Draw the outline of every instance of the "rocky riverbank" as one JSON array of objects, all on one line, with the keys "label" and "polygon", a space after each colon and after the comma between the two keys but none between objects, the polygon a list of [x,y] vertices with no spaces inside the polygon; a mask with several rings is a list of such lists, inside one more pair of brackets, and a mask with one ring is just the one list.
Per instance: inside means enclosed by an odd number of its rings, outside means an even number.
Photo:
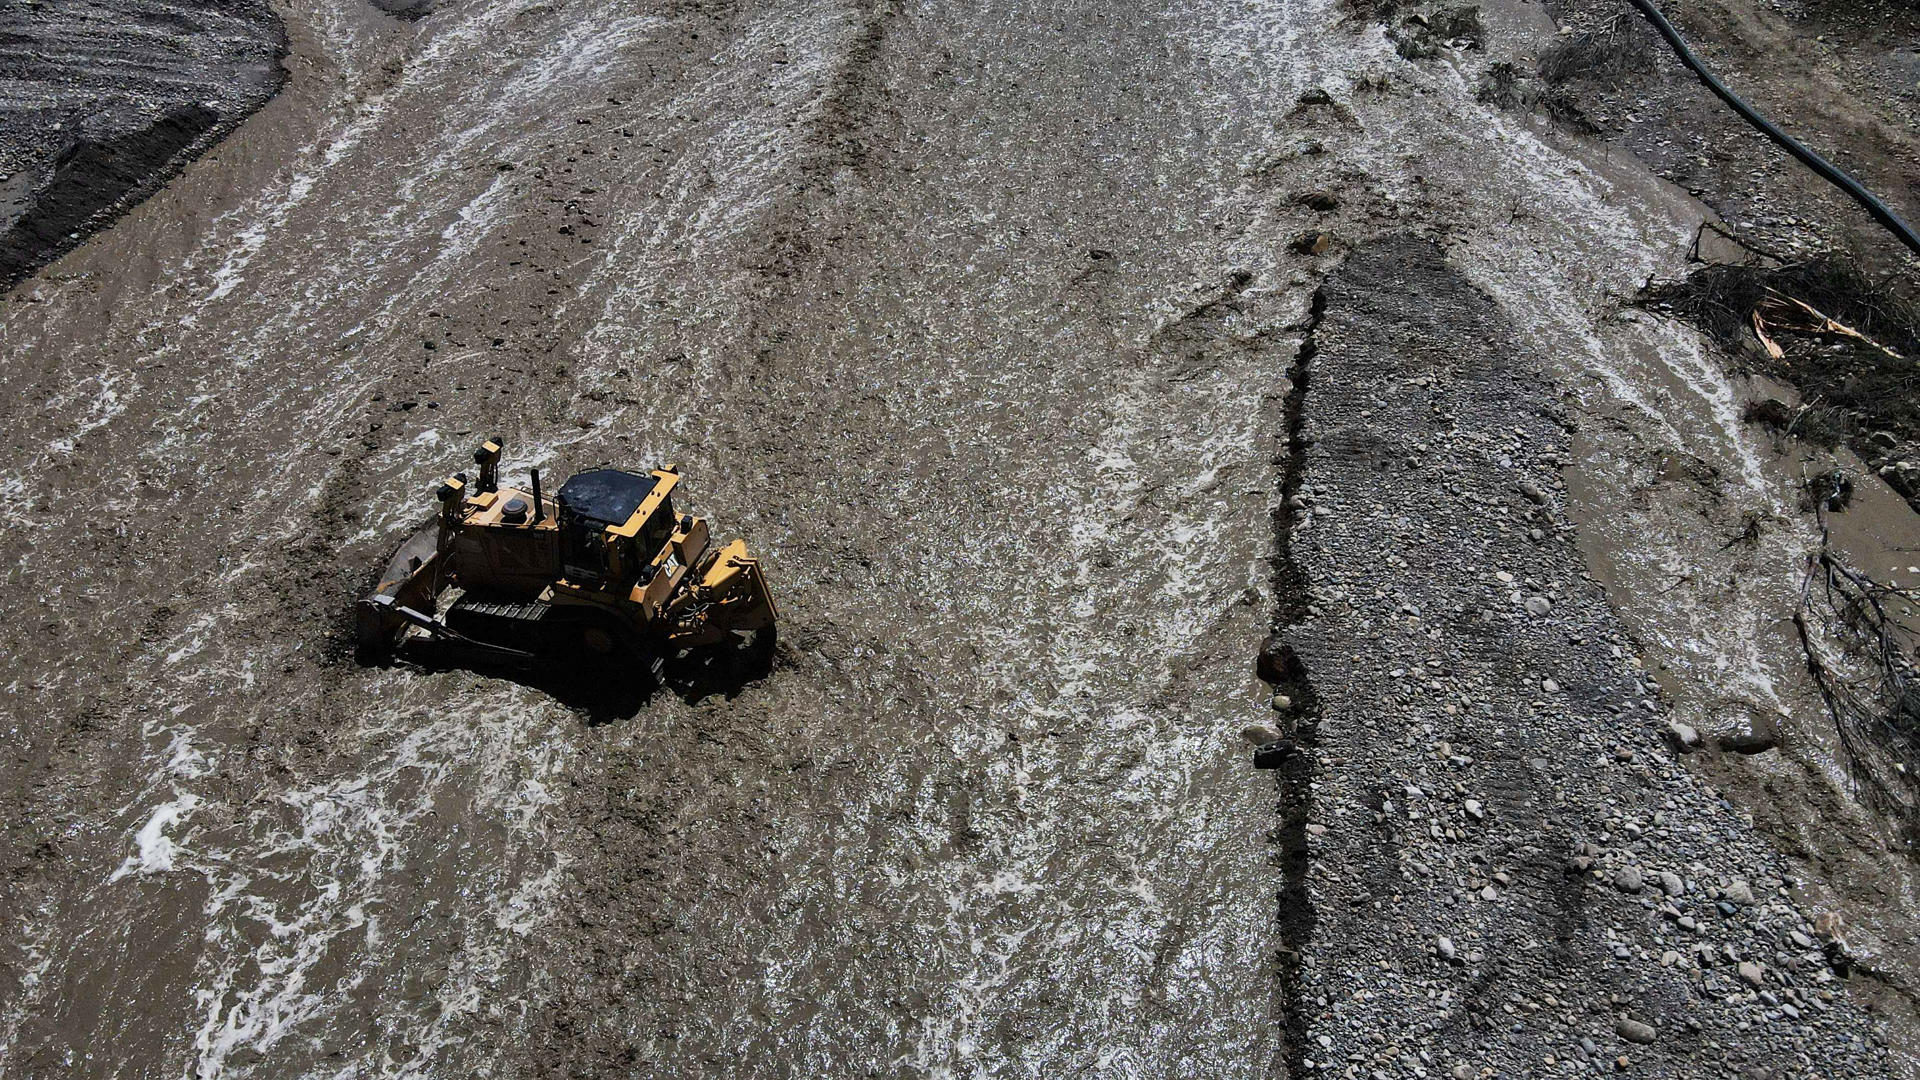
[{"label": "rocky riverbank", "polygon": [[1520,348],[1500,312],[1425,242],[1402,237],[1362,248],[1323,286],[1324,311],[1309,348],[1298,516],[1287,541],[1306,588],[1307,616],[1281,634],[1302,660],[1318,715],[1302,717],[1310,781],[1305,812],[1305,895],[1313,914],[1290,998],[1305,1036],[1292,1047],[1300,1074],[1376,1076],[1419,1067],[1457,1077],[1595,1072],[1692,1077],[1731,1068],[1743,1076],[1884,1075],[1888,1065],[1857,1005],[1838,992],[1848,965],[1834,922],[1796,904],[1794,876],[1737,811],[1677,760],[1698,736],[1672,723],[1597,585],[1583,571],[1557,484],[1570,439],[1553,385]]}]

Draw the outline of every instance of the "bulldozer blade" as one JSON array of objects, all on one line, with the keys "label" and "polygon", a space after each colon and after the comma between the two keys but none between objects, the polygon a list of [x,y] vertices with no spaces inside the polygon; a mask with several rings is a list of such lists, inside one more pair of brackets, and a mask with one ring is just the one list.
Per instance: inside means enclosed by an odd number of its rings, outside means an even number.
[{"label": "bulldozer blade", "polygon": [[398,607],[431,606],[439,589],[442,570],[436,526],[428,525],[418,530],[401,544],[385,568],[375,589],[357,603],[355,612],[357,645],[363,659],[376,660],[388,657],[401,641],[407,623],[395,613]]}]

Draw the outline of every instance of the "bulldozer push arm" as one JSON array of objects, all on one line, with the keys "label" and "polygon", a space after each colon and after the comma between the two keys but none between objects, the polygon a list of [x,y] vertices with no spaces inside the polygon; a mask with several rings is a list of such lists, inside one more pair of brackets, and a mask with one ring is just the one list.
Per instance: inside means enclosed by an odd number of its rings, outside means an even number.
[{"label": "bulldozer push arm", "polygon": [[772,627],[777,615],[759,560],[749,557],[744,541],[735,539],[706,560],[696,583],[680,591],[665,608],[672,625],[668,641],[678,647],[695,647],[723,640],[730,633],[763,631]]}]

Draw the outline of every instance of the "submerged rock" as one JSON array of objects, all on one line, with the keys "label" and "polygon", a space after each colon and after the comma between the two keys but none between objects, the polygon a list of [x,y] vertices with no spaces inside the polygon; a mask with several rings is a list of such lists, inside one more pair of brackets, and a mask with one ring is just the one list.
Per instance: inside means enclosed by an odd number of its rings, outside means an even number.
[{"label": "submerged rock", "polygon": [[433,12],[436,6],[436,0],[368,0],[374,7],[390,15],[407,20],[419,19]]},{"label": "submerged rock", "polygon": [[1281,733],[1269,726],[1263,725],[1252,725],[1242,729],[1241,736],[1244,741],[1255,747],[1261,747],[1280,741],[1282,737]]}]

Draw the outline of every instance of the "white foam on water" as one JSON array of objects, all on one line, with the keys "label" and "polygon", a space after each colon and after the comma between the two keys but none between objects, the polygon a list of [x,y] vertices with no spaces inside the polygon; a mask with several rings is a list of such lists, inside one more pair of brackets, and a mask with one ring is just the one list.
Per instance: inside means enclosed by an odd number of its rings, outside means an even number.
[{"label": "white foam on water", "polygon": [[[1107,1033],[1115,1041],[1149,1038],[1135,1014],[1143,983],[1177,994],[1153,965],[1171,916],[1160,888],[1172,850],[1188,851],[1179,868],[1188,873],[1221,832],[1196,816],[1223,797],[1206,775],[1231,747],[1224,735],[1260,715],[1264,702],[1237,698],[1239,664],[1227,675],[1195,658],[1216,638],[1221,612],[1266,570],[1268,419],[1248,403],[1248,387],[1265,388],[1289,358],[1285,349],[1224,348],[1201,373],[1148,361],[1088,403],[1083,435],[1090,449],[1075,463],[1037,462],[1032,478],[1008,478],[1026,516],[1062,524],[1067,542],[1059,557],[1076,586],[1068,597],[1039,586],[1029,595],[955,595],[945,603],[982,658],[977,683],[1006,688],[1012,699],[983,720],[944,728],[955,755],[985,771],[981,789],[1010,804],[1005,818],[995,813],[988,855],[932,864],[921,871],[946,885],[943,975],[932,1003],[914,1018],[913,1050],[894,1064],[931,1076],[1002,1075],[1083,1058],[1058,1032],[1012,1047],[995,1033],[1014,1004],[1007,996],[1062,966],[1061,981],[1085,997],[1083,1015],[1113,1017]],[[1166,971],[1237,970],[1241,949],[1215,943],[1265,917],[1251,896],[1210,909],[1195,942],[1168,950]],[[1152,847],[1151,867],[1114,845],[1079,855],[1089,832]],[[1008,729],[1073,732],[1073,744],[1025,737],[1011,754],[1004,747]],[[1018,388],[1036,376],[987,366],[967,378]],[[968,573],[957,561],[928,567],[927,592]],[[1133,626],[1112,613],[1137,611],[1142,592],[1164,596]],[[1180,668],[1200,668],[1193,686],[1167,700]],[[1081,786],[1123,761],[1132,764],[1099,784],[1097,801]],[[1168,315],[1191,311],[1192,303],[1169,297]],[[1079,969],[1098,958],[1104,978]],[[1128,342],[1157,358],[1158,345]],[[1106,559],[1097,575],[1085,570],[1097,557]],[[1155,337],[1172,323],[1142,328]],[[1029,382],[1012,400],[1035,395]]]},{"label": "white foam on water", "polygon": [[[413,146],[414,140],[391,129],[390,115],[396,103],[410,102],[426,88],[453,77],[464,78],[464,66],[490,34],[511,34],[510,23],[540,6],[533,0],[514,0],[500,3],[464,5],[458,12],[447,12],[433,19],[423,45],[405,62],[400,76],[392,85],[367,96],[352,109],[349,120],[305,149],[306,162],[288,175],[281,189],[228,212],[216,221],[215,236],[227,225],[243,222],[224,259],[214,271],[205,303],[215,303],[235,292],[262,251],[295,220],[296,214],[319,192],[332,190],[332,177],[343,163],[368,150],[369,140],[398,138],[402,147]],[[418,170],[401,171],[402,196],[386,208],[389,215],[398,214],[413,200],[406,198],[409,186],[419,183]],[[469,127],[455,132],[455,141],[462,149],[478,138],[484,128]],[[362,235],[357,238],[362,246],[375,238]]]},{"label": "white foam on water", "polygon": [[442,245],[438,259],[452,261],[462,260],[474,252],[480,243],[491,231],[506,206],[513,185],[511,173],[499,172],[484,191],[460,207],[456,220],[447,224],[439,234]]},{"label": "white foam on water", "polygon": [[162,663],[172,667],[193,657],[205,648],[214,632],[221,625],[222,617],[230,611],[202,613],[190,621],[181,634],[174,635],[176,640],[181,637],[188,639],[162,657]]},{"label": "white foam on water", "polygon": [[[578,294],[596,304],[597,312],[579,348],[585,371],[610,372],[622,356],[666,336],[650,325],[653,308],[646,295],[666,281],[706,280],[721,294],[701,305],[712,311],[740,271],[674,274],[672,266],[711,267],[730,265],[721,253],[734,238],[761,223],[785,195],[805,124],[813,117],[853,27],[818,5],[790,3],[757,12],[744,33],[715,57],[713,74],[661,110],[681,130],[695,117],[694,152],[676,158],[662,182],[662,194],[649,205],[631,205],[609,218],[600,241],[609,254],[586,277]],[[777,47],[791,48],[791,62],[764,71],[763,57]],[[634,265],[654,268],[648,275],[628,272]],[[692,348],[688,358],[697,365],[705,359]]]},{"label": "white foam on water", "polygon": [[648,40],[654,31],[666,25],[668,20],[656,15],[626,15],[607,18],[582,19],[566,30],[533,61],[525,65],[506,86],[505,94],[509,105],[521,105],[540,101],[566,86],[593,81],[608,74],[623,53]]},{"label": "white foam on water", "polygon": [[[213,890],[207,904],[208,946],[197,966],[195,995],[202,1016],[190,1072],[195,1076],[248,1075],[233,1059],[243,1049],[266,1056],[283,1040],[314,1030],[348,1004],[342,995],[386,964],[379,913],[425,912],[453,902],[462,939],[431,999],[411,1009],[390,1010],[381,1022],[397,1044],[415,1047],[412,1058],[378,1066],[377,1076],[417,1076],[457,1035],[458,1025],[507,972],[511,941],[530,933],[558,889],[560,866],[543,855],[550,849],[539,810],[551,802],[545,786],[562,759],[537,711],[469,703],[433,720],[413,712],[363,720],[360,737],[373,746],[393,744],[336,780],[283,792],[272,807],[240,808],[243,820],[218,838],[204,831],[187,859],[177,850],[161,869],[198,873]],[[430,908],[418,908],[405,890],[440,854],[418,846],[431,817],[451,798],[469,804],[475,821],[498,823],[499,866],[531,863],[526,877],[507,876],[494,888],[435,894]],[[268,932],[261,941],[247,930],[255,925]]]},{"label": "white foam on water", "polygon": [[[400,79],[360,105],[352,119],[287,180],[284,194],[268,204],[243,206],[230,215],[248,223],[235,252],[216,275],[211,299],[223,298],[241,282],[261,246],[336,247],[342,268],[373,263],[378,252],[415,251],[426,254],[400,281],[350,272],[327,287],[310,281],[292,304],[283,303],[264,317],[252,317],[251,339],[262,352],[275,353],[325,320],[322,308],[339,308],[356,294],[378,289],[378,308],[360,324],[385,326],[460,275],[474,272],[466,264],[511,208],[521,188],[514,173],[493,168],[493,162],[521,157],[529,140],[551,139],[549,127],[528,127],[525,118],[569,110],[573,97],[596,100],[592,84],[666,22],[660,18],[571,12],[559,40],[541,43],[554,14],[538,2],[470,5],[434,18],[425,43],[407,60]],[[355,404],[367,381],[363,365],[345,363],[322,368],[332,385],[324,393],[290,383],[252,409],[277,411],[293,424],[322,426]],[[335,175],[362,172],[380,161],[400,180],[404,196],[411,185],[434,184],[433,196],[369,202],[359,191],[339,192]],[[200,410],[219,408],[224,396],[216,387],[196,396],[163,441],[178,446],[225,421]],[[494,55],[510,80],[471,80],[471,56]],[[269,476],[262,502],[297,497],[296,475]],[[338,199],[338,209],[301,228],[312,234],[296,237],[287,231],[313,216],[301,208],[322,197]],[[236,358],[211,376],[231,383],[247,367]],[[404,448],[369,463],[390,473]],[[425,107],[445,114],[422,123]],[[607,257],[598,249],[588,259]]]},{"label": "white foam on water", "polygon": [[136,390],[131,373],[120,371],[106,371],[80,377],[67,387],[48,396],[41,408],[48,413],[65,412],[84,407],[85,413],[68,431],[55,437],[21,467],[21,476],[31,476],[45,467],[51,459],[71,454],[81,438],[104,427],[125,412],[127,407],[121,395],[123,389],[131,393]]},{"label": "white foam on water", "polygon": [[[552,907],[562,872],[545,829],[551,779],[565,760],[554,717],[523,690],[467,692],[425,707],[407,707],[412,687],[401,678],[383,706],[343,719],[344,737],[366,748],[343,772],[283,791],[270,801],[234,802],[220,777],[229,749],[199,741],[199,728],[210,720],[208,687],[244,685],[258,647],[241,636],[211,632],[234,624],[235,612],[221,609],[191,621],[152,647],[152,655],[177,658],[153,677],[149,698],[171,704],[144,717],[141,730],[152,749],[153,774],[120,814],[128,824],[127,854],[101,884],[102,899],[180,875],[205,883],[204,928],[195,965],[193,999],[200,1021],[184,1073],[198,1077],[261,1075],[276,1048],[330,1031],[354,1030],[349,991],[393,963],[381,913],[443,909],[465,929],[430,1000],[382,1010],[380,1037],[415,1049],[407,1060],[361,1060],[355,1075],[417,1076],[460,1039],[461,1027],[505,978],[520,942]],[[480,831],[463,830],[463,850],[481,862],[470,869],[449,865],[447,888],[434,890],[428,906],[409,891],[445,852],[424,838],[444,834],[433,816],[451,807]],[[52,958],[32,920],[20,932],[31,970],[43,974]],[[0,1017],[0,1032],[11,1039],[30,1001]],[[224,711],[263,707],[242,697],[215,707]]]},{"label": "white foam on water", "polygon": [[170,801],[156,806],[144,825],[133,835],[135,853],[127,858],[108,880],[114,882],[132,873],[155,873],[173,870],[179,847],[166,831],[182,822],[200,806],[200,798],[192,794],[180,794]]},{"label": "white foam on water", "polygon": [[323,151],[318,146],[307,148],[310,155],[318,150],[318,161],[291,175],[279,193],[263,197],[264,206],[251,205],[230,211],[215,222],[214,235],[218,235],[220,226],[234,220],[249,222],[235,236],[222,264],[212,271],[212,284],[202,303],[212,304],[234,292],[243,282],[248,269],[267,244],[268,240],[287,225],[296,210],[306,203],[323,173],[334,168],[354,150],[380,117],[384,98],[376,96],[360,107],[355,118],[329,140]]}]

